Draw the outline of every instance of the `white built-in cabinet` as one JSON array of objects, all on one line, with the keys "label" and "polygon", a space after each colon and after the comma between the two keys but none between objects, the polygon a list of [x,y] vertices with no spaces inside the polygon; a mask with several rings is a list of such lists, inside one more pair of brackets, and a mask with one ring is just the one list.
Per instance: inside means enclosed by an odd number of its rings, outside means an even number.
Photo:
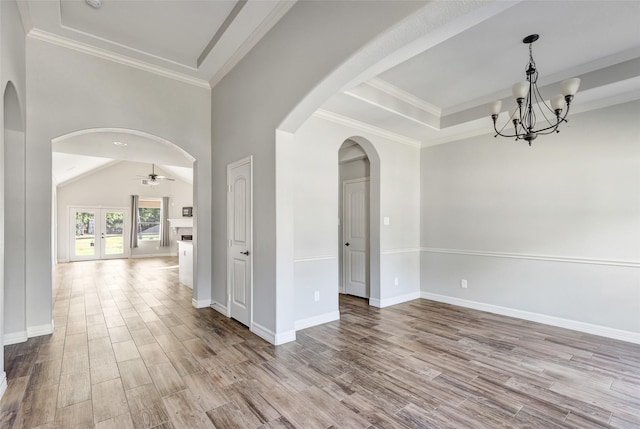
[{"label": "white built-in cabinet", "polygon": [[187,241],[179,240],[178,243],[179,271],[179,281],[184,284],[193,289],[193,241]]}]

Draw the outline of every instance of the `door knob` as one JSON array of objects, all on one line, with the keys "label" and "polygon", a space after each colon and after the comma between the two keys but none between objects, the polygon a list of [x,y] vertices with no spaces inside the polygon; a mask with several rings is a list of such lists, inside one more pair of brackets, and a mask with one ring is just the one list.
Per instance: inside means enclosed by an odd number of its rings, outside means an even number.
[{"label": "door knob", "polygon": [[346,245],[344,246],[350,246],[350,243],[348,242],[344,244]]},{"label": "door knob", "polygon": [[248,256],[249,255],[249,251],[244,251],[246,252],[239,252],[242,254]]}]

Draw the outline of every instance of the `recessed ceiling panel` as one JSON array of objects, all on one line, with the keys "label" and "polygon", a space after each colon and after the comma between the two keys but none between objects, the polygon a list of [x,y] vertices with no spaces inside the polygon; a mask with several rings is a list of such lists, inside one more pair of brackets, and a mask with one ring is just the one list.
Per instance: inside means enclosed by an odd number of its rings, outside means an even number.
[{"label": "recessed ceiling panel", "polygon": [[639,47],[638,18],[640,14],[640,1],[523,1],[500,14],[444,42],[381,74],[380,78],[444,110],[453,109],[470,101],[483,99],[488,95],[504,92],[504,96],[509,95],[512,84],[525,79],[524,70],[528,60],[528,47],[521,42],[525,36],[536,33],[541,37],[533,46],[534,58],[538,67],[542,84],[548,84],[543,80],[554,74],[561,75],[569,70],[573,73],[582,72],[581,68],[594,61]]},{"label": "recessed ceiling panel", "polygon": [[195,68],[199,56],[225,20],[235,5],[237,1],[222,0],[210,1],[176,0],[156,1],[129,1],[103,0],[102,6],[98,9],[91,8],[85,1],[63,0],[60,5],[61,24],[70,29],[181,64]]},{"label": "recessed ceiling panel", "polygon": [[345,94],[339,94],[334,96],[323,105],[322,109],[348,117],[367,124],[393,132],[412,139],[421,141],[438,136],[438,131],[432,128],[414,121],[398,115],[390,111],[357,99]]}]

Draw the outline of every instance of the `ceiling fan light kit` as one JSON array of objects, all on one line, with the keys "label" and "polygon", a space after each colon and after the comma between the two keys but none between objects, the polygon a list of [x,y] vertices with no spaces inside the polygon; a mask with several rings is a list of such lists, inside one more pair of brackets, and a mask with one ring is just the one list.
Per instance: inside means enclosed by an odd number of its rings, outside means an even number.
[{"label": "ceiling fan light kit", "polygon": [[175,179],[165,176],[156,174],[155,171],[155,164],[152,164],[152,172],[146,176],[142,176],[140,177],[144,177],[141,181],[142,185],[155,186],[159,185],[161,180],[174,181],[175,181]]},{"label": "ceiling fan light kit", "polygon": [[[544,101],[537,84],[538,72],[532,54],[532,44],[539,38],[539,34],[533,34],[523,38],[523,43],[529,44],[529,61],[525,69],[526,80],[513,85],[512,92],[517,104],[516,108],[509,111],[509,121],[498,130],[497,120],[502,108],[502,104],[500,100],[491,104],[491,116],[496,133],[494,137],[501,136],[527,141],[530,147],[532,141],[539,135],[544,135],[559,131],[560,124],[566,122],[571,103],[580,85],[580,78],[574,78],[566,80],[561,83],[561,94],[556,95],[550,99],[551,107]],[[509,122],[513,123],[514,133],[509,135],[504,131]],[[535,129],[538,116],[546,121],[542,128]]]}]

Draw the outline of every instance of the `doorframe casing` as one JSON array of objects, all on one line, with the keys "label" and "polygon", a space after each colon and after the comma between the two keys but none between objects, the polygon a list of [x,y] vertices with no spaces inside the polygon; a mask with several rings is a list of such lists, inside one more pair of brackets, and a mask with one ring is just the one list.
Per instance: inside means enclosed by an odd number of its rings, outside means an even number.
[{"label": "doorframe casing", "polygon": [[254,274],[254,263],[253,235],[254,229],[253,206],[254,197],[253,180],[254,176],[253,163],[253,156],[251,155],[231,163],[227,164],[227,207],[226,211],[227,215],[227,242],[226,273],[227,283],[226,316],[231,319],[231,272],[230,268],[231,264],[231,233],[233,226],[231,213],[233,205],[231,198],[232,194],[231,189],[231,172],[233,169],[248,163],[250,171],[251,178],[249,186],[251,196],[250,201],[249,220],[251,229],[250,234],[249,254],[250,264],[249,313],[249,325],[248,327],[251,331],[253,324],[253,315],[254,311],[253,300]]},{"label": "doorframe casing", "polygon": [[[73,218],[71,211],[75,209],[97,210],[99,214],[104,210],[111,210],[118,211],[122,210],[124,214],[123,248],[124,252],[121,257],[111,258],[105,258],[108,259],[127,259],[131,257],[131,248],[128,240],[132,226],[133,225],[128,225],[130,222],[130,208],[126,207],[107,206],[99,205],[67,205],[67,223],[68,231],[66,239],[67,243],[67,261],[72,262],[77,262],[91,260],[105,260],[104,258],[86,259],[75,259],[72,253],[75,254],[72,250],[72,234],[71,223]],[[101,252],[101,247],[99,251]]]},{"label": "doorframe casing", "polygon": [[[366,229],[367,255],[367,268],[366,273],[368,281],[367,282],[367,299],[369,299],[371,295],[371,182],[370,177],[359,177],[361,178],[348,179],[342,181],[342,215],[341,213],[342,234],[340,246],[344,246],[346,239],[345,235],[346,215],[346,207],[345,200],[346,194],[345,190],[347,184],[359,183],[364,182],[368,183],[367,192],[367,201],[366,208],[368,220],[368,224]],[[342,254],[342,268],[341,272],[342,282],[340,289],[340,293],[346,294],[346,252],[343,247]]]},{"label": "doorframe casing", "polygon": [[[381,220],[381,212],[382,208],[381,201],[381,162],[380,157],[376,148],[368,139],[358,135],[353,135],[343,140],[342,144],[349,140],[353,141],[361,147],[369,161],[370,170],[369,173],[370,184],[369,193],[369,223],[369,249],[370,253],[369,258],[369,306],[380,307],[382,291],[382,287],[380,278],[381,274],[381,251],[380,246],[382,229]],[[342,234],[338,234],[338,252],[340,253],[343,246],[342,241]],[[342,189],[340,174],[338,172],[338,190]],[[343,289],[339,286],[336,288],[338,293],[342,293]],[[339,279],[342,279],[342,274],[339,272]]]}]

